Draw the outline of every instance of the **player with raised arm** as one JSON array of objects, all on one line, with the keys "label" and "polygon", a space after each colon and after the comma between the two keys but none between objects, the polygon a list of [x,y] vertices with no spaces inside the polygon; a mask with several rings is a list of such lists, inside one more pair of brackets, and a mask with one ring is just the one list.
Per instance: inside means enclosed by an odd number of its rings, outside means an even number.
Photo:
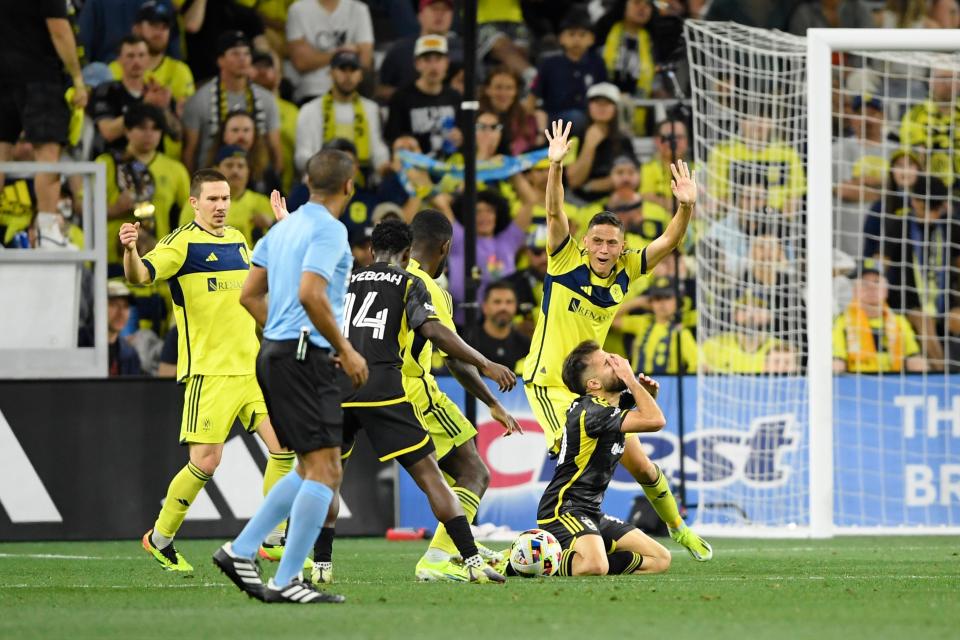
[{"label": "player with raised arm", "polygon": [[[577,396],[564,385],[562,374],[564,358],[585,340],[605,341],[615,315],[632,281],[646,275],[682,241],[692,215],[697,196],[697,185],[685,162],[680,160],[671,165],[673,193],[679,203],[678,209],[663,233],[640,252],[624,249],[624,227],[615,213],[599,212],[589,222],[581,248],[571,239],[568,219],[563,209],[562,162],[569,149],[570,122],[555,121],[546,133],[549,144],[548,157],[550,165],[546,190],[548,263],[541,309],[523,371],[525,390],[533,412],[544,431],[548,449],[555,454],[559,452],[566,412]],[[627,437],[622,463],[641,486],[660,518],[667,524],[672,538],[687,549],[697,561],[707,561],[713,556],[711,546],[685,525],[666,478],[657,465],[650,461],[638,439]]]},{"label": "player with raised arm", "polygon": [[153,528],[143,536],[142,545],[167,571],[190,572],[192,567],[175,548],[172,542],[196,496],[212,477],[220,461],[225,441],[237,417],[248,431],[256,431],[270,452],[264,477],[264,494],[293,467],[294,454],[282,448],[268,419],[266,405],[255,375],[256,356],[259,346],[253,320],[239,304],[240,291],[249,273],[249,249],[241,232],[225,224],[230,202],[230,187],[225,177],[215,170],[202,170],[193,175],[189,200],[196,213],[194,220],[165,236],[142,259],[136,249],[140,223],[124,223],[119,230],[126,279],[133,284],[145,284],[168,279],[179,333],[178,344],[177,379],[186,385],[180,442],[189,446],[189,462],[171,481],[163,506]]},{"label": "player with raised arm", "polygon": [[[570,576],[666,572],[671,562],[670,552],[660,544],[633,526],[600,511],[604,495],[624,451],[627,434],[660,431],[667,421],[654,399],[660,385],[646,375],[635,378],[628,361],[620,356],[604,352],[595,341],[589,340],[577,345],[563,363],[562,378],[566,386],[577,398],[567,412],[556,470],[539,503],[537,524],[556,537],[564,549],[560,562],[559,575]],[[627,411],[620,408],[623,391],[631,393],[633,408]]]}]

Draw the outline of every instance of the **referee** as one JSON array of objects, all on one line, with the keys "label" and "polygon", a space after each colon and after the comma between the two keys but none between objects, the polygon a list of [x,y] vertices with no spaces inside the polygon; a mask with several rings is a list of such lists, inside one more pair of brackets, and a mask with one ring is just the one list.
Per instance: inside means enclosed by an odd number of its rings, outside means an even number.
[{"label": "referee", "polygon": [[[324,521],[332,499],[341,482],[340,446],[342,439],[342,413],[335,369],[338,363],[356,388],[364,384],[369,376],[366,361],[340,333],[346,289],[353,262],[345,227],[338,219],[353,193],[354,160],[340,150],[322,150],[309,160],[306,168],[311,199],[293,214],[276,224],[254,249],[250,274],[241,293],[241,303],[263,327],[264,338],[257,361],[257,375],[280,442],[297,453],[300,465],[273,487],[252,519],[234,541],[226,543],[214,555],[214,563],[246,593],[263,601],[308,604],[345,601],[342,596],[321,592],[297,577]],[[275,576],[265,586],[253,558],[266,536],[289,515],[290,519],[284,554]]]}]

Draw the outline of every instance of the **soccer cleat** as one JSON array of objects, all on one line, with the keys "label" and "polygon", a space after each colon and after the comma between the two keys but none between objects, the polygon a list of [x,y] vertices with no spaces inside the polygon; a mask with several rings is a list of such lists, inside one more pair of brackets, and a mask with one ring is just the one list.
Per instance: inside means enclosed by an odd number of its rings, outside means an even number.
[{"label": "soccer cleat", "polygon": [[437,582],[441,581],[458,582],[491,583],[503,583],[506,579],[495,569],[485,564],[480,567],[471,567],[453,560],[431,561],[424,556],[417,563],[415,573],[417,580],[423,582]]},{"label": "soccer cleat", "polygon": [[327,584],[332,584],[334,581],[333,567],[332,562],[313,562],[311,572],[311,581],[314,585]]},{"label": "soccer cleat", "polygon": [[263,600],[264,585],[257,560],[243,557],[237,557],[232,554],[231,543],[227,542],[213,554],[213,563],[239,588],[250,597]]},{"label": "soccer cleat", "polygon": [[[284,544],[276,545],[266,543],[262,544],[258,550],[258,556],[262,559],[271,562],[278,562],[282,559],[285,548]],[[309,570],[312,568],[312,562],[309,557],[304,559],[303,570]]]},{"label": "soccer cleat", "polygon": [[172,542],[162,549],[157,548],[151,540],[152,529],[145,533],[142,539],[142,546],[155,559],[160,563],[164,570],[168,571],[185,572],[192,572],[193,568],[175,548]]},{"label": "soccer cleat", "polygon": [[262,601],[269,603],[316,604],[327,603],[341,603],[345,601],[345,596],[320,591],[299,578],[295,578],[291,583],[279,589],[271,578],[262,591]]},{"label": "soccer cleat", "polygon": [[696,561],[705,562],[712,559],[713,553],[711,545],[696,534],[685,524],[677,529],[670,529],[671,538],[676,542],[686,548],[689,553]]},{"label": "soccer cleat", "polygon": [[502,562],[505,556],[502,552],[495,551],[477,542],[475,543],[479,554],[486,564],[494,567]]}]

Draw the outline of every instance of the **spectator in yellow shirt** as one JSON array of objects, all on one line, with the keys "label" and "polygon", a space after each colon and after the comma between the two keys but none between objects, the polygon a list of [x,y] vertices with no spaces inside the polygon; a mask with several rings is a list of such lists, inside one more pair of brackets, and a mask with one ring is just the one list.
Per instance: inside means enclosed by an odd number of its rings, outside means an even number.
[{"label": "spectator in yellow shirt", "polygon": [[645,293],[652,309],[651,314],[634,315],[619,313],[613,323],[613,327],[627,334],[624,339],[633,371],[649,375],[676,374],[679,370],[684,373],[695,373],[697,368],[698,352],[696,341],[691,332],[676,321],[677,306],[676,283],[672,278],[658,277]]},{"label": "spectator in yellow shirt", "polygon": [[733,311],[733,326],[727,331],[719,333],[706,340],[703,346],[703,357],[702,366],[705,371],[716,373],[755,374],[764,373],[796,373],[799,369],[796,354],[792,349],[773,336],[769,331],[772,315],[765,301],[750,292],[746,292],[735,301]]}]

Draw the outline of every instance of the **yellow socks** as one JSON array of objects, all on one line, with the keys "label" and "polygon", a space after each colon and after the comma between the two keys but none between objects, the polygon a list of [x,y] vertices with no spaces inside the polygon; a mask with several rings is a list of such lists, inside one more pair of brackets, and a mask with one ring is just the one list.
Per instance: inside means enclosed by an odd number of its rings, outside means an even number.
[{"label": "yellow socks", "polygon": [[[479,507],[480,498],[474,493],[466,489],[455,486],[451,488],[461,504],[468,523],[472,523]],[[434,536],[429,546],[432,549],[439,549],[451,556],[459,553],[457,548],[452,539],[451,539],[442,523],[438,523],[438,526]]]},{"label": "yellow socks", "polygon": [[155,531],[166,538],[173,538],[179,529],[190,506],[194,501],[199,492],[211,478],[189,461],[186,466],[172,479],[162,508],[154,526]]},{"label": "yellow socks", "polygon": [[657,481],[651,484],[641,484],[644,493],[660,518],[672,529],[680,528],[683,524],[676,501],[670,489],[668,482],[661,469],[657,465],[658,475]]},{"label": "yellow socks", "polygon": [[297,455],[293,452],[270,452],[266,467],[264,474],[263,485],[263,491],[264,497],[276,483],[276,482],[292,471]]}]

